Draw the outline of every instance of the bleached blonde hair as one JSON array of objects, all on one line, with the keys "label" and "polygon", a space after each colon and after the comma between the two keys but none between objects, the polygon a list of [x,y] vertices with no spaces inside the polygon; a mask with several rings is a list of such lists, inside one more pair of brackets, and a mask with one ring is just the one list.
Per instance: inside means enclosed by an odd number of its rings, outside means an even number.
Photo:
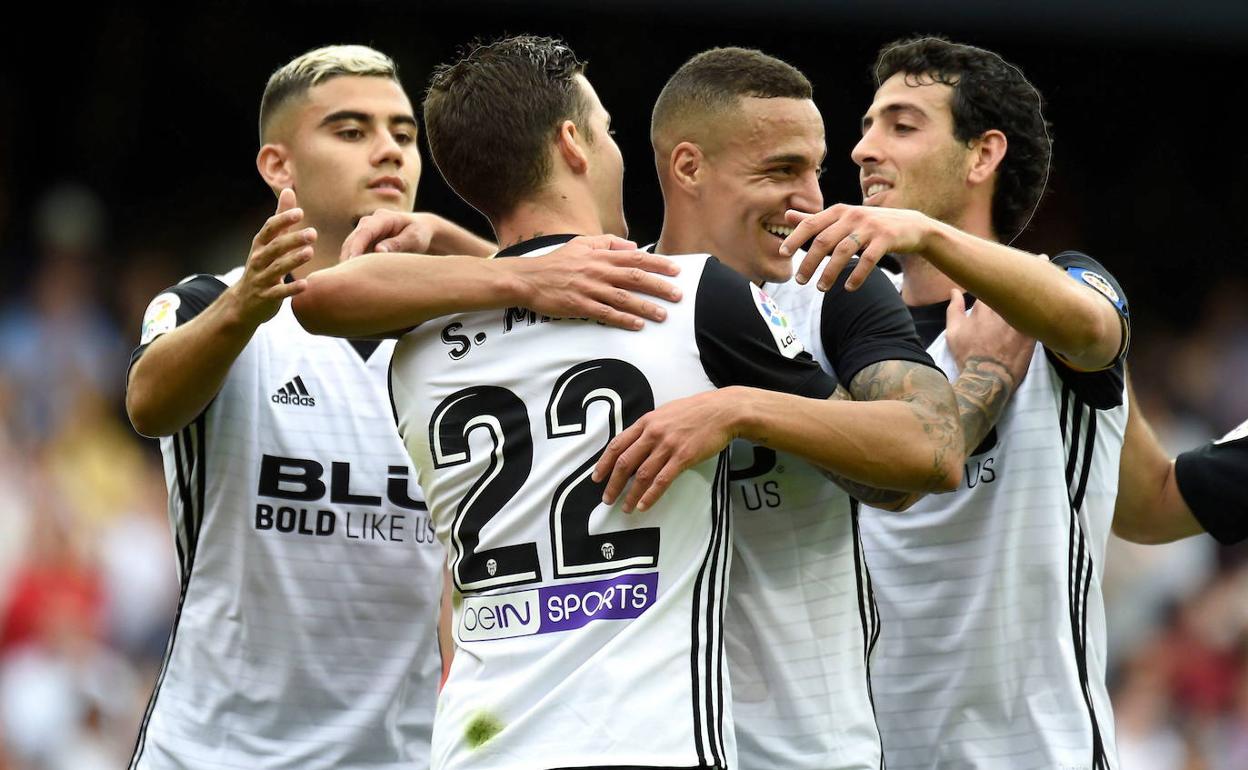
[{"label": "bleached blonde hair", "polygon": [[281,108],[313,87],[335,77],[351,76],[383,77],[399,82],[396,65],[390,57],[370,47],[361,45],[331,45],[309,51],[295,58],[272,73],[268,80],[261,100],[259,125],[260,141],[265,142],[266,132],[273,118]]}]

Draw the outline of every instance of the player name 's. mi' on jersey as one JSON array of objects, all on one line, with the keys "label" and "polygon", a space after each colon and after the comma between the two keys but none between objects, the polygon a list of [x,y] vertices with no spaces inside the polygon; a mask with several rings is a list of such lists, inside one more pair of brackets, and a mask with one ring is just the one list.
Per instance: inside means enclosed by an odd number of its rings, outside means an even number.
[{"label": "player name 's. mi' on jersey", "polygon": [[[722,644],[724,595],[731,551],[726,452],[708,459],[678,477],[658,504],[643,514],[601,504],[602,486],[588,478],[608,439],[657,405],[731,384],[758,385],[826,399],[836,386],[801,349],[782,314],[761,291],[707,255],[677,256],[684,302],[667,304],[668,319],[632,333],[577,319],[548,319],[521,308],[456,315],[425,324],[399,340],[390,381],[398,424],[429,501],[439,539],[447,545],[456,592],[453,630],[458,650],[441,696],[434,730],[433,767],[443,770],[473,767],[531,770],[584,766],[735,767],[731,704]],[[547,236],[502,253],[539,256],[568,238]]]},{"label": "player name 's. mi' on jersey", "polygon": [[[261,325],[233,364],[219,393],[201,415],[178,434],[161,440],[169,492],[169,511],[181,568],[182,596],[166,660],[140,732],[133,765],[138,768],[308,768],[372,770],[427,767],[440,664],[435,629],[441,584],[442,549],[434,540],[431,521],[393,424],[385,381],[393,341],[358,351],[349,341],[304,332],[285,301],[275,317]],[[155,336],[191,319],[239,277],[241,269],[222,277],[196,276],[158,296],[149,311],[139,356]]]}]

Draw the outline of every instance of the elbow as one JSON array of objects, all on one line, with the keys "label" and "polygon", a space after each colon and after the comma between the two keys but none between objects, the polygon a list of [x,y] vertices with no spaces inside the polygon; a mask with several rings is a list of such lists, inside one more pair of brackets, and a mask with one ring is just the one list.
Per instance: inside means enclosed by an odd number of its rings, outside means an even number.
[{"label": "elbow", "polygon": [[125,404],[127,415],[136,432],[146,437],[155,438],[171,435],[178,429],[169,427],[163,424],[150,399],[141,395],[141,388],[137,388],[133,384],[127,390]]},{"label": "elbow", "polygon": [[312,284],[310,280],[308,288],[293,297],[291,303],[292,310],[297,320],[304,329],[311,334],[320,335],[329,334],[324,311],[318,301],[319,293],[312,290]]},{"label": "elbow", "polygon": [[948,457],[942,457],[936,464],[936,468],[932,476],[934,483],[929,491],[937,493],[952,492],[960,487],[963,479],[964,465],[959,458],[947,453]]},{"label": "elbow", "polygon": [[1155,545],[1169,542],[1174,539],[1167,536],[1160,528],[1147,526],[1135,516],[1128,515],[1119,510],[1114,517],[1111,528],[1114,535],[1125,541],[1146,545]]}]

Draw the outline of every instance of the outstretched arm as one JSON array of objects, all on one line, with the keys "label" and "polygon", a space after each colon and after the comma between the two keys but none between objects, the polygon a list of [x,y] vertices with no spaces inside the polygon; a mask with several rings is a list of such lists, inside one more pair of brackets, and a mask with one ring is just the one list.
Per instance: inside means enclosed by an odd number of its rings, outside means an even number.
[{"label": "outstretched arm", "polygon": [[812,236],[815,240],[797,272],[797,280],[803,283],[813,277],[822,259],[832,256],[819,278],[821,288],[846,265],[857,251],[863,252],[857,268],[846,284],[850,290],[857,288],[885,253],[910,254],[922,257],[969,292],[990,305],[1021,333],[1035,338],[1078,370],[1093,371],[1113,366],[1126,346],[1127,326],[1105,289],[1091,278],[1076,282],[1042,258],[968,234],[916,211],[838,204],[812,216],[789,211],[789,220],[797,226],[781,247],[791,253]]},{"label": "outstretched arm", "polygon": [[534,258],[483,259],[467,256],[440,257],[405,254],[375,254],[362,256],[309,276],[306,289],[292,304],[301,324],[311,333],[350,337],[382,336],[401,332],[433,318],[452,313],[521,305],[553,317],[585,317],[625,329],[640,329],[644,319],[662,321],[666,314],[662,308],[631,293],[638,292],[674,301],[680,299],[678,290],[659,276],[677,274],[679,268],[671,259],[636,250],[635,244],[612,236],[579,237],[549,254]]},{"label": "outstretched arm", "polygon": [[1169,542],[1204,532],[1181,494],[1176,480],[1175,463],[1165,451],[1139,409],[1133,386],[1128,378],[1129,411],[1120,464],[1119,486],[1112,527],[1115,534],[1132,542],[1152,544]]},{"label": "outstretched arm", "polygon": [[126,409],[135,430],[151,437],[172,435],[195,419],[215,397],[232,365],[260,325],[275,314],[284,299],[305,289],[305,281],[283,282],[285,274],[310,260],[316,233],[312,228],[296,229],[303,218],[292,189],[281,191],[277,210],[256,235],[240,281],[229,287],[208,276],[171,288],[154,299],[145,316],[144,331],[129,372],[126,393]]}]

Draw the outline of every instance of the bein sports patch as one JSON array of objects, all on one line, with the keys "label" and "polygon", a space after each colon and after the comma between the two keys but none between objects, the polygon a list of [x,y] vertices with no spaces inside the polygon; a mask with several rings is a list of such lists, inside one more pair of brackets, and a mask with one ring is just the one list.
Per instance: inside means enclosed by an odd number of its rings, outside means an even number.
[{"label": "bein sports patch", "polygon": [[595,621],[608,620],[629,620],[637,618],[654,604],[658,589],[658,572],[637,574],[626,574],[603,580],[550,586],[490,596],[470,596],[464,598],[457,625],[458,637],[461,642],[485,641],[574,630]]},{"label": "bein sports patch", "polygon": [[763,290],[751,283],[750,288],[754,296],[756,308],[767,325],[780,353],[788,358],[794,358],[804,350],[794,328],[785,314]]}]

